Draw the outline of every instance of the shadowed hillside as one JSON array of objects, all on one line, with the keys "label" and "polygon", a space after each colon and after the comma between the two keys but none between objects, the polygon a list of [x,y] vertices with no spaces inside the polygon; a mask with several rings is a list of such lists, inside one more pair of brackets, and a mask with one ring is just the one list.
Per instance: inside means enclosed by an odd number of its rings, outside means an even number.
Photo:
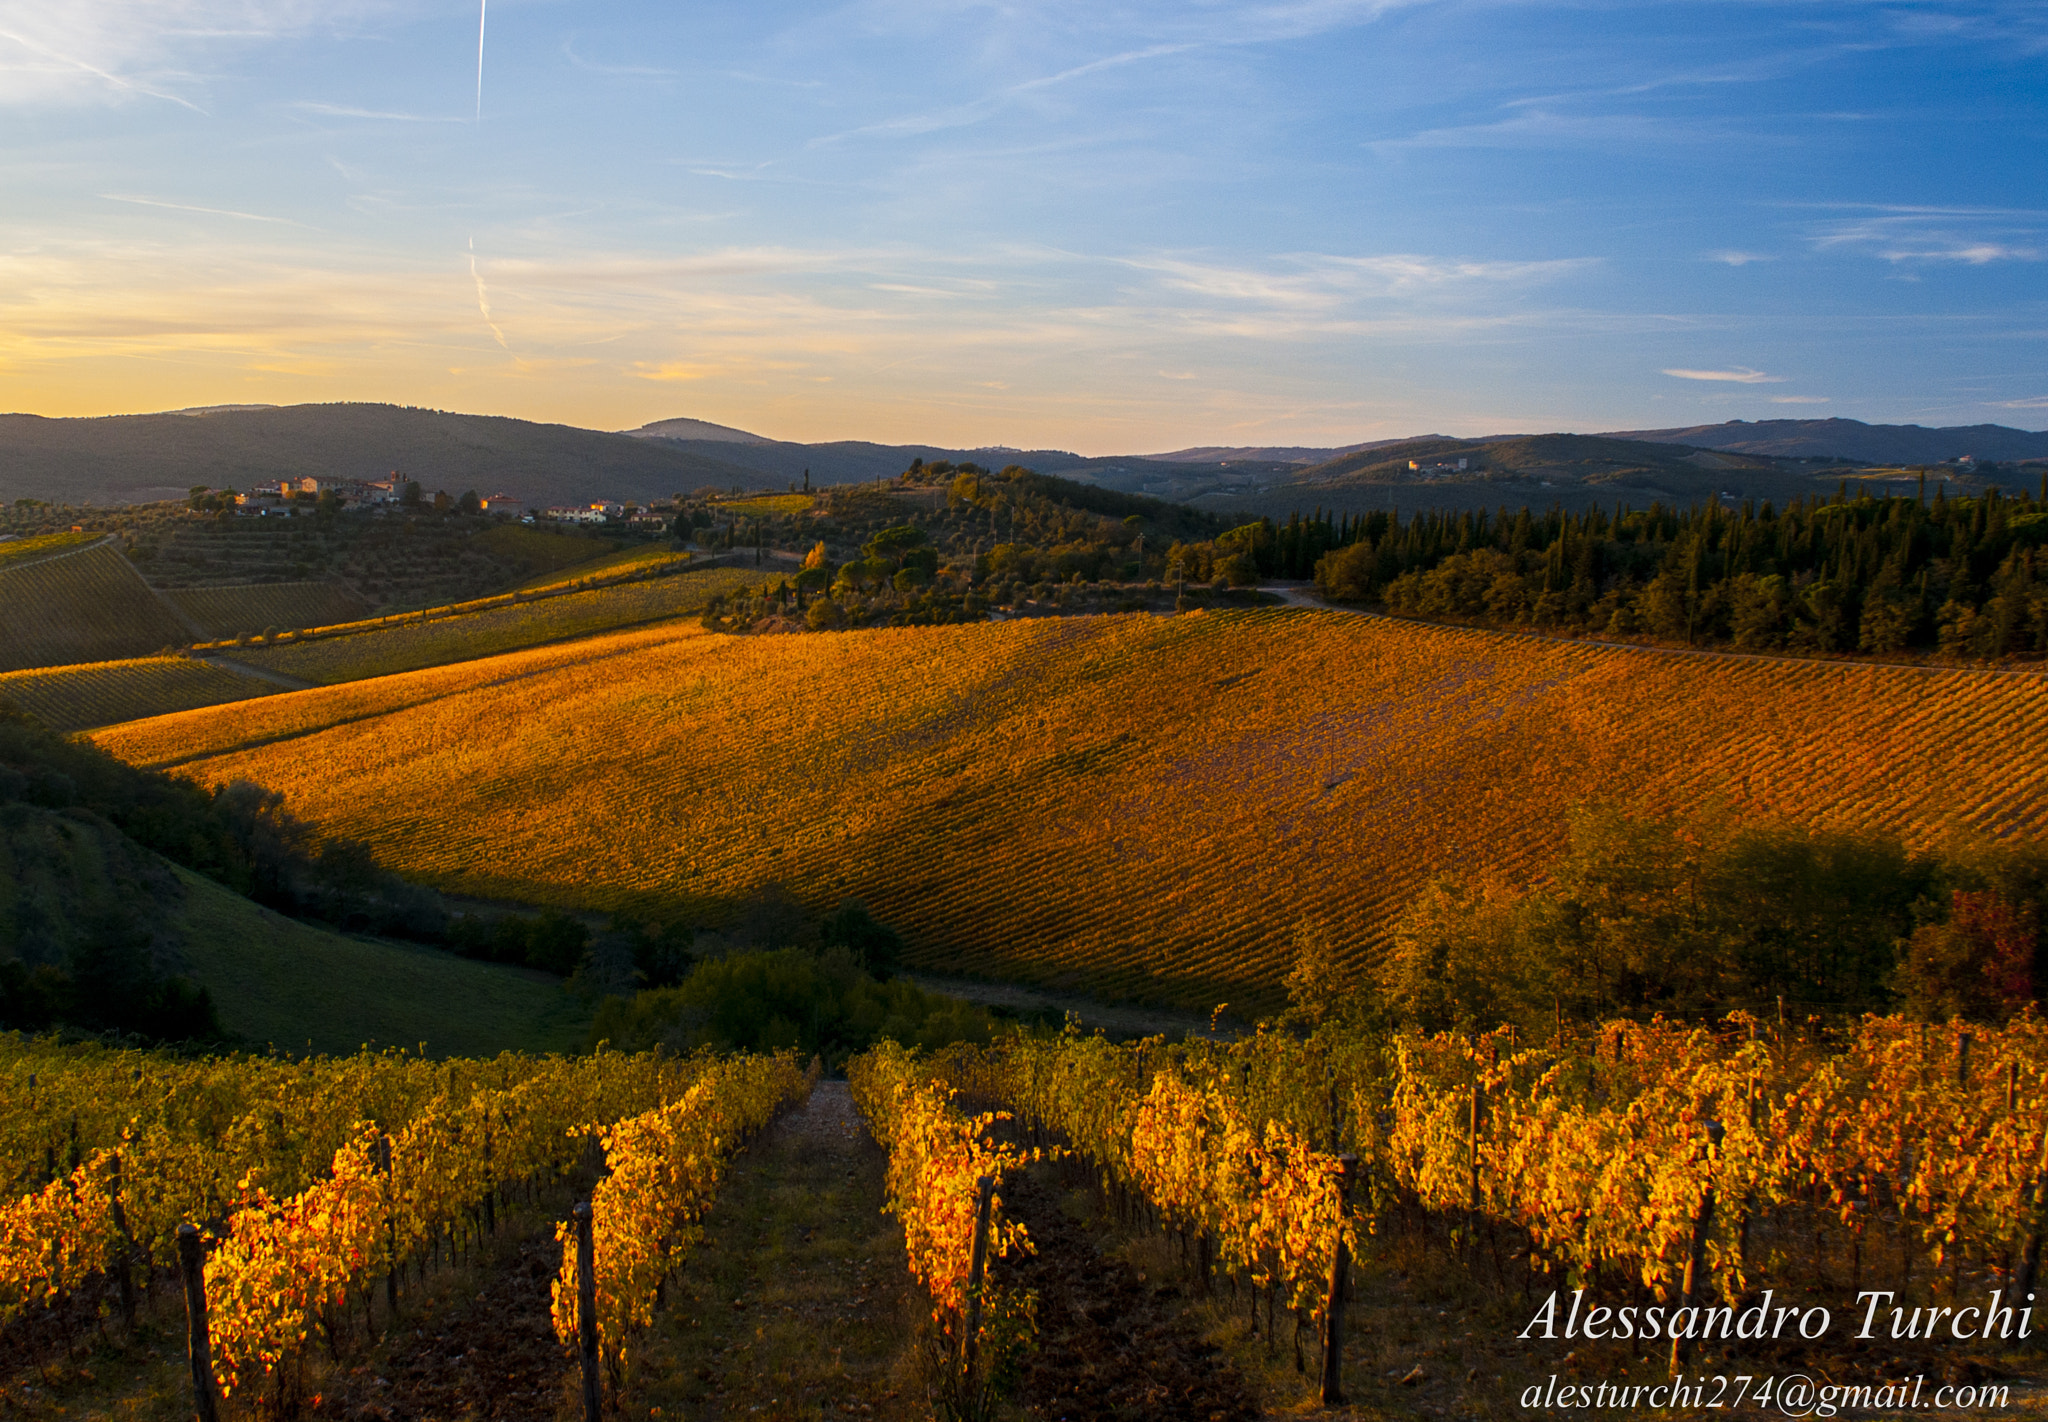
[{"label": "shadowed hillside", "polygon": [[907,938],[912,963],[1206,1008],[1272,1001],[1304,918],[1325,925],[1352,963],[1381,950],[1395,916],[1435,874],[1535,873],[1562,849],[1573,807],[1609,799],[1655,814],[1721,802],[1732,817],[1784,815],[1814,826],[1881,828],[1923,846],[1959,825],[1994,834],[2040,834],[2048,815],[2038,784],[2048,726],[2048,678],[1689,656],[1302,611],[1065,619],[791,637],[733,637],[666,628],[489,661],[164,717],[98,733],[107,750],[213,783],[248,778],[283,791],[294,813],[373,846],[383,863],[456,892],[716,925],[762,894],[786,891],[816,910],[856,897]]}]

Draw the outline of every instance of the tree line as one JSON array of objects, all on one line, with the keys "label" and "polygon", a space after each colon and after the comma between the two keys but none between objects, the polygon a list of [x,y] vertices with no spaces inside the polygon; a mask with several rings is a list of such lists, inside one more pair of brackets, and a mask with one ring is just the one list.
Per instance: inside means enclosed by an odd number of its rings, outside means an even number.
[{"label": "tree line", "polygon": [[2048,853],[2040,847],[1963,839],[1917,854],[1889,835],[1746,821],[1722,809],[1667,820],[1596,806],[1576,818],[1567,848],[1539,881],[1519,884],[1483,874],[1443,875],[1416,897],[1395,926],[1391,947],[1365,976],[1342,970],[1327,936],[1306,925],[1289,996],[1312,1016],[1338,1013],[1441,1030],[1487,1031],[1508,1023],[1545,1035],[1558,1019],[1601,1021],[1617,1017],[1714,1019],[1735,1011],[1803,1020],[1899,1010],[1923,1020],[2005,1020],[2034,1008],[2048,979],[2039,930],[2048,887]]},{"label": "tree line", "polygon": [[1609,636],[1646,636],[1693,645],[1883,654],[1926,650],[1975,659],[2048,655],[2048,567],[2041,566],[2041,547],[2048,539],[2048,477],[2040,496],[1984,492],[1952,500],[1943,485],[1907,498],[1846,491],[1774,508],[1770,502],[1568,512],[1372,514],[1334,519],[1323,513],[1233,531],[1213,543],[1217,576],[1305,576],[1310,568],[1319,593],[1337,602],[1376,602],[1408,615]]}]

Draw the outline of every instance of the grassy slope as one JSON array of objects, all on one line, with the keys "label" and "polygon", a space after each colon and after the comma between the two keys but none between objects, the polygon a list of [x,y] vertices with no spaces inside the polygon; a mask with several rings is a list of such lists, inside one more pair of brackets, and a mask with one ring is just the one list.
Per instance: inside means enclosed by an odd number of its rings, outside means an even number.
[{"label": "grassy slope", "polygon": [[210,988],[226,1029],[256,1043],[347,1053],[365,1044],[415,1047],[422,1042],[436,1055],[491,1055],[503,1049],[565,1050],[580,1046],[589,1021],[588,1011],[547,975],[470,961],[434,950],[342,935],[276,915],[190,872],[178,871],[189,894],[181,912],[184,954],[192,977]]},{"label": "grassy slope", "polygon": [[1662,654],[1307,611],[1046,620],[826,636],[731,638],[673,626],[484,662],[163,718],[99,733],[99,743],[136,762],[176,764],[208,783],[244,776],[284,791],[295,814],[374,844],[388,862],[465,893],[706,920],[774,882],[821,909],[856,895],[908,935],[916,965],[1173,1001],[1197,1008],[1270,998],[1304,917],[1324,923],[1352,956],[1374,952],[1413,893],[1440,871],[1535,873],[1560,849],[1575,805],[1622,800],[1655,812],[1721,802],[1729,814],[1889,828],[1923,844],[1956,828],[2038,835],[2048,822],[2048,678]]}]

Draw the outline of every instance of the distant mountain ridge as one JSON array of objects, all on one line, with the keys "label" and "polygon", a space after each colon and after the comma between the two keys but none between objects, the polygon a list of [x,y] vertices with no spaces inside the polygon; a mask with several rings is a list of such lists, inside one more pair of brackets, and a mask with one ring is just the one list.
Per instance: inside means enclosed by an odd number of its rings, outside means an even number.
[{"label": "distant mountain ridge", "polygon": [[653,441],[560,425],[379,404],[323,404],[72,419],[0,414],[0,499],[35,498],[54,502],[117,503],[183,498],[192,485],[246,490],[258,482],[309,476],[379,479],[395,470],[433,490],[503,492],[539,505],[609,497],[643,502],[706,486],[780,487],[755,467]]},{"label": "distant mountain ridge", "polygon": [[1966,456],[1981,460],[2023,460],[2048,458],[2048,431],[2032,432],[1993,424],[1947,427],[1925,427],[1917,425],[1872,425],[1850,419],[1832,418],[1820,420],[1729,421],[1721,424],[1668,429],[1615,432],[1611,437],[1783,458],[1839,457],[1853,461],[1896,464],[1936,463]]},{"label": "distant mountain ridge", "polygon": [[[1229,509],[1263,508],[1273,499],[1352,485],[1404,485],[1395,501],[1459,503],[1502,495],[1502,483],[1526,478],[1533,498],[1557,484],[1619,485],[1680,500],[1734,492],[1783,498],[1783,479],[1716,479],[1713,471],[1763,473],[1771,460],[1835,456],[1866,465],[1932,464],[1967,454],[1985,462],[2048,459],[2048,434],[1992,425],[1933,428],[1832,419],[1743,422],[1598,435],[1491,436],[1470,441],[1435,435],[1337,446],[1199,446],[1155,454],[1089,458],[1064,450],[893,445],[857,440],[806,443],[778,440],[692,417],[674,417],[622,432],[379,404],[343,403],[289,406],[209,406],[156,414],[74,419],[0,413],[0,500],[34,498],[65,503],[113,503],[182,498],[191,485],[247,488],[261,481],[316,475],[377,479],[396,469],[432,490],[508,493],[535,506],[609,497],[642,502],[706,487],[756,489],[863,482],[893,477],[917,459],[1028,467],[1129,492]],[[1403,461],[1468,456],[1490,450],[1486,471],[1418,483]]]},{"label": "distant mountain ridge", "polygon": [[[1668,444],[1776,458],[1836,457],[1871,463],[1936,463],[1962,456],[2004,461],[2048,458],[2048,431],[2032,432],[1993,424],[1947,427],[1876,425],[1838,417],[1829,419],[1741,421],[1678,428],[1600,432],[1589,437]],[[1428,440],[1449,441],[1442,435],[1417,435],[1328,448],[1293,446],[1202,446],[1138,458],[1189,463],[1231,463],[1255,460],[1314,466],[1352,455]],[[1491,435],[1457,442],[1476,445],[1530,437],[1526,435]]]}]

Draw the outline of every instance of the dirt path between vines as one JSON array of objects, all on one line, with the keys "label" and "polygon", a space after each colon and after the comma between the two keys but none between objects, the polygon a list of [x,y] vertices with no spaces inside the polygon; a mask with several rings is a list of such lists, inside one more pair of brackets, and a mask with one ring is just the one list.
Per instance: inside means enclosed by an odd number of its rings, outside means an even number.
[{"label": "dirt path between vines", "polygon": [[[310,1415],[350,1422],[549,1422],[559,1414],[570,1387],[564,1350],[553,1334],[550,1288],[561,1259],[550,1222],[534,1210],[521,1212],[519,1227],[505,1229],[489,1250],[447,1274],[431,1278],[424,1294],[402,1287],[399,1323],[366,1358],[316,1384],[318,1400]],[[379,1327],[387,1324],[381,1280],[372,1291]],[[564,1190],[560,1213],[566,1216],[569,1196]]]},{"label": "dirt path between vines", "polygon": [[886,1158],[856,1113],[845,1081],[820,1081],[806,1106],[784,1118],[732,1164],[702,1239],[683,1266],[622,1398],[621,1415],[745,1419],[749,1422],[804,1422],[830,1418],[920,1419],[929,1417],[915,1343],[924,1300],[906,1270],[901,1230],[883,1210]]},{"label": "dirt path between vines", "polygon": [[1054,1168],[1042,1166],[1008,1178],[1001,1189],[1006,1209],[1024,1224],[1036,1247],[1036,1254],[1006,1265],[1007,1278],[1038,1293],[1038,1346],[1025,1360],[1016,1399],[1048,1422],[1246,1422],[1260,1415],[1243,1381],[1214,1345],[1201,1339],[1184,1316],[1179,1283],[1152,1279],[1121,1259],[1101,1252],[1096,1234],[1079,1221],[1088,1209],[1083,1197],[1062,1187]]}]

